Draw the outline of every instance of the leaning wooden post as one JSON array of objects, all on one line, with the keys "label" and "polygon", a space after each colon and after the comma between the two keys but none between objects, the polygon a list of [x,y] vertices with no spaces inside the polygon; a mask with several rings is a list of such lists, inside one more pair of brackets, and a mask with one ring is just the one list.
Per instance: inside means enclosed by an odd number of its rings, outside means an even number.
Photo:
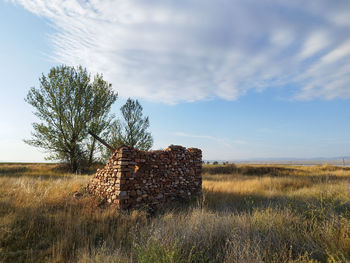
[{"label": "leaning wooden post", "polygon": [[105,141],[89,130],[88,133],[97,140],[109,149],[114,152],[117,150],[111,146]]}]

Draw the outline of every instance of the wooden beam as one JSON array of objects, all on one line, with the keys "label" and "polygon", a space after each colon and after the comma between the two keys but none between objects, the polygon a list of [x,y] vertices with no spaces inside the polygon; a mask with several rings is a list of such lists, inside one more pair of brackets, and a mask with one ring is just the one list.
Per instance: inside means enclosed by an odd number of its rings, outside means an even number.
[{"label": "wooden beam", "polygon": [[88,132],[91,136],[97,140],[109,149],[114,152],[115,151],[117,150],[111,146],[105,141],[89,130]]}]

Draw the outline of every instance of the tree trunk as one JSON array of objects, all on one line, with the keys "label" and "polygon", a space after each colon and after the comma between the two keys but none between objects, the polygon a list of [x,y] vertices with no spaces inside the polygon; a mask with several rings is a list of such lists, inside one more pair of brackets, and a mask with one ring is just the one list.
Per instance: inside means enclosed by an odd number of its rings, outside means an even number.
[{"label": "tree trunk", "polygon": [[78,169],[78,165],[76,161],[75,160],[72,164],[72,168],[70,169],[72,169],[72,173],[77,173]]},{"label": "tree trunk", "polygon": [[93,141],[91,146],[89,158],[88,162],[88,166],[92,165],[93,159],[93,154],[95,146],[96,139],[94,138],[93,137]]},{"label": "tree trunk", "polygon": [[74,152],[73,150],[70,154],[70,166],[72,173],[76,173],[78,169],[78,164],[77,157]]}]

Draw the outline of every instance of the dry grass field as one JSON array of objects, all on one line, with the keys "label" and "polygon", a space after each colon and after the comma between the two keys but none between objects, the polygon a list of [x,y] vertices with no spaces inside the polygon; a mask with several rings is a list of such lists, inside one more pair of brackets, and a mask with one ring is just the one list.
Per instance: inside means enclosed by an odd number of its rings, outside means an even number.
[{"label": "dry grass field", "polygon": [[[74,175],[62,172],[57,165],[39,164],[0,164],[0,262],[350,262],[350,168],[326,166],[315,166],[311,167],[293,166],[240,165],[236,166],[203,166],[203,197],[188,203],[172,204],[152,214],[145,210],[119,212],[84,193],[84,187],[89,179],[90,175]],[[74,191],[82,192],[82,196],[77,198],[73,195]]]}]

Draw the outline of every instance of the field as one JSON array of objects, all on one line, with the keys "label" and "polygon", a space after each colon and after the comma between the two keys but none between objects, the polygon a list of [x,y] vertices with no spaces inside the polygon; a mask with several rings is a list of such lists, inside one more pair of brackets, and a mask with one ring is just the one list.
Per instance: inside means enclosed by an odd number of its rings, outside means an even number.
[{"label": "field", "polygon": [[86,194],[84,188],[91,175],[73,175],[62,171],[58,165],[40,164],[0,164],[0,262],[350,262],[350,168],[327,166],[313,166],[309,167],[295,166],[249,165],[203,166],[203,196],[191,202],[172,204],[154,213],[144,210],[125,212],[118,212]]}]

